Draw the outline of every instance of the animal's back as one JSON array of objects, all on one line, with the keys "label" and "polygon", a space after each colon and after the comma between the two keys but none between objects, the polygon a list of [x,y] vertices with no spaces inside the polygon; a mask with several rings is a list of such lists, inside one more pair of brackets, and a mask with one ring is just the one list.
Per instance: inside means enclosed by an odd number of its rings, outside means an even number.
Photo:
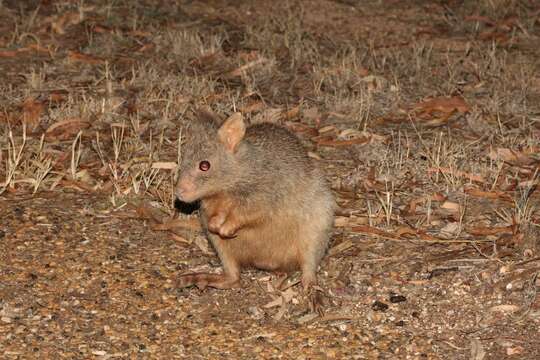
[{"label": "animal's back", "polygon": [[256,195],[257,200],[251,204],[256,207],[261,207],[268,216],[258,229],[254,229],[242,235],[237,243],[227,244],[233,247],[238,246],[237,252],[242,247],[249,246],[256,250],[245,253],[255,266],[260,268],[285,270],[289,267],[298,267],[305,262],[304,255],[318,265],[327,246],[333,222],[333,215],[335,204],[333,196],[324,175],[313,159],[308,156],[306,150],[298,138],[287,129],[273,124],[263,123],[247,127],[245,141],[251,145],[250,155],[259,160],[253,167],[258,176],[257,184],[263,184]]},{"label": "animal's back", "polygon": [[278,162],[299,164],[305,167],[311,164],[311,160],[307,155],[305,150],[299,139],[295,135],[285,128],[269,123],[259,123],[251,126],[247,128],[245,139],[248,143],[261,150],[269,157]]}]

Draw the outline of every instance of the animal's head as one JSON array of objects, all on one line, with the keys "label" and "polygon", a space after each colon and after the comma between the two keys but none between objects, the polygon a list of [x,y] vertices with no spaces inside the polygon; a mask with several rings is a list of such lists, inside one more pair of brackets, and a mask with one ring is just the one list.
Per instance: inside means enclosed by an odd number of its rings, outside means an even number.
[{"label": "animal's head", "polygon": [[201,113],[193,123],[188,132],[188,138],[182,150],[182,159],[178,181],[175,189],[177,197],[184,202],[190,203],[225,191],[236,183],[242,166],[238,161],[237,153],[245,134],[246,128],[242,115],[238,112],[232,115],[220,125],[218,120],[207,113]]}]

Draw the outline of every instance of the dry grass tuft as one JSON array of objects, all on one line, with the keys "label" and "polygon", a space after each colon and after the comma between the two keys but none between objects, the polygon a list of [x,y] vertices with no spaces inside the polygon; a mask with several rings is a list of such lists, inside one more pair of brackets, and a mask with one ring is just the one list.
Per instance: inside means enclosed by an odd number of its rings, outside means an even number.
[{"label": "dry grass tuft", "polygon": [[[182,267],[211,251],[185,214],[177,219],[173,189],[184,143],[190,141],[183,131],[193,119],[195,109],[205,107],[223,116],[239,110],[253,123],[267,121],[282,124],[298,134],[330,178],[339,203],[333,247],[323,267],[322,281],[331,291],[329,308],[338,313],[322,318],[321,324],[343,318],[342,326],[396,323],[359,300],[383,298],[380,288],[393,292],[410,290],[417,299],[424,299],[418,285],[428,289],[430,301],[448,290],[454,307],[467,293],[466,310],[445,308],[444,319],[453,324],[438,332],[438,319],[425,312],[408,320],[417,343],[439,355],[454,351],[464,358],[471,348],[481,360],[482,344],[468,342],[468,333],[490,335],[489,330],[501,325],[471,296],[474,288],[486,303],[512,302],[528,309],[516,323],[538,324],[538,258],[540,250],[540,174],[540,99],[538,6],[529,1],[505,0],[407,4],[390,1],[316,1],[222,3],[129,1],[61,2],[0,2],[0,74],[0,200],[77,194],[108,199],[94,214],[99,218],[125,213],[176,239],[175,252],[160,255],[182,257]],[[250,306],[253,318],[296,319],[302,324],[315,322],[313,316],[295,312],[298,294],[292,290],[282,292],[263,281],[255,299],[270,294],[272,300]],[[520,345],[490,345],[491,354],[539,354],[524,324]],[[418,354],[410,344],[387,352]],[[179,268],[166,263],[167,275],[173,278]],[[490,292],[503,291],[496,302]],[[438,276],[445,279],[432,290]],[[348,313],[339,315],[341,305]],[[515,285],[524,292],[513,292]]]}]

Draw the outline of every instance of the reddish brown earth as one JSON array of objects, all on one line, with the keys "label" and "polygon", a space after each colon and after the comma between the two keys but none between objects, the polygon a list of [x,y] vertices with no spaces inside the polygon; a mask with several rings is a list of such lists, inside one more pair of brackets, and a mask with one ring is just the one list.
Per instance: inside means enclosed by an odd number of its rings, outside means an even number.
[{"label": "reddish brown earth", "polygon": [[[4,1],[0,6],[0,258],[0,359],[98,358],[279,359],[539,359],[540,297],[540,196],[538,192],[540,161],[540,8],[535,1],[296,1],[278,2],[252,1]],[[205,106],[223,116],[239,109],[250,122],[273,121],[295,131],[326,172],[340,206],[330,249],[318,272],[324,313],[313,313],[293,274],[290,287],[278,290],[276,275],[254,270],[245,271],[241,290],[176,289],[175,278],[186,271],[219,271],[219,260],[194,226],[198,215],[176,215],[172,193],[182,127],[193,118],[193,109]]]}]

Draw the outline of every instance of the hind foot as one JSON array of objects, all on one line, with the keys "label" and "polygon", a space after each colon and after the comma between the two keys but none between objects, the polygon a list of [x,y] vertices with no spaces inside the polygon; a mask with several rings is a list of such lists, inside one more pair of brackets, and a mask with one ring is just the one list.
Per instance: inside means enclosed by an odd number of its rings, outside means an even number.
[{"label": "hind foot", "polygon": [[192,286],[196,286],[203,291],[206,287],[211,287],[219,289],[225,289],[236,288],[240,287],[240,277],[231,276],[226,274],[195,273],[192,274],[185,274],[178,277],[177,282],[177,288],[183,288]]}]

